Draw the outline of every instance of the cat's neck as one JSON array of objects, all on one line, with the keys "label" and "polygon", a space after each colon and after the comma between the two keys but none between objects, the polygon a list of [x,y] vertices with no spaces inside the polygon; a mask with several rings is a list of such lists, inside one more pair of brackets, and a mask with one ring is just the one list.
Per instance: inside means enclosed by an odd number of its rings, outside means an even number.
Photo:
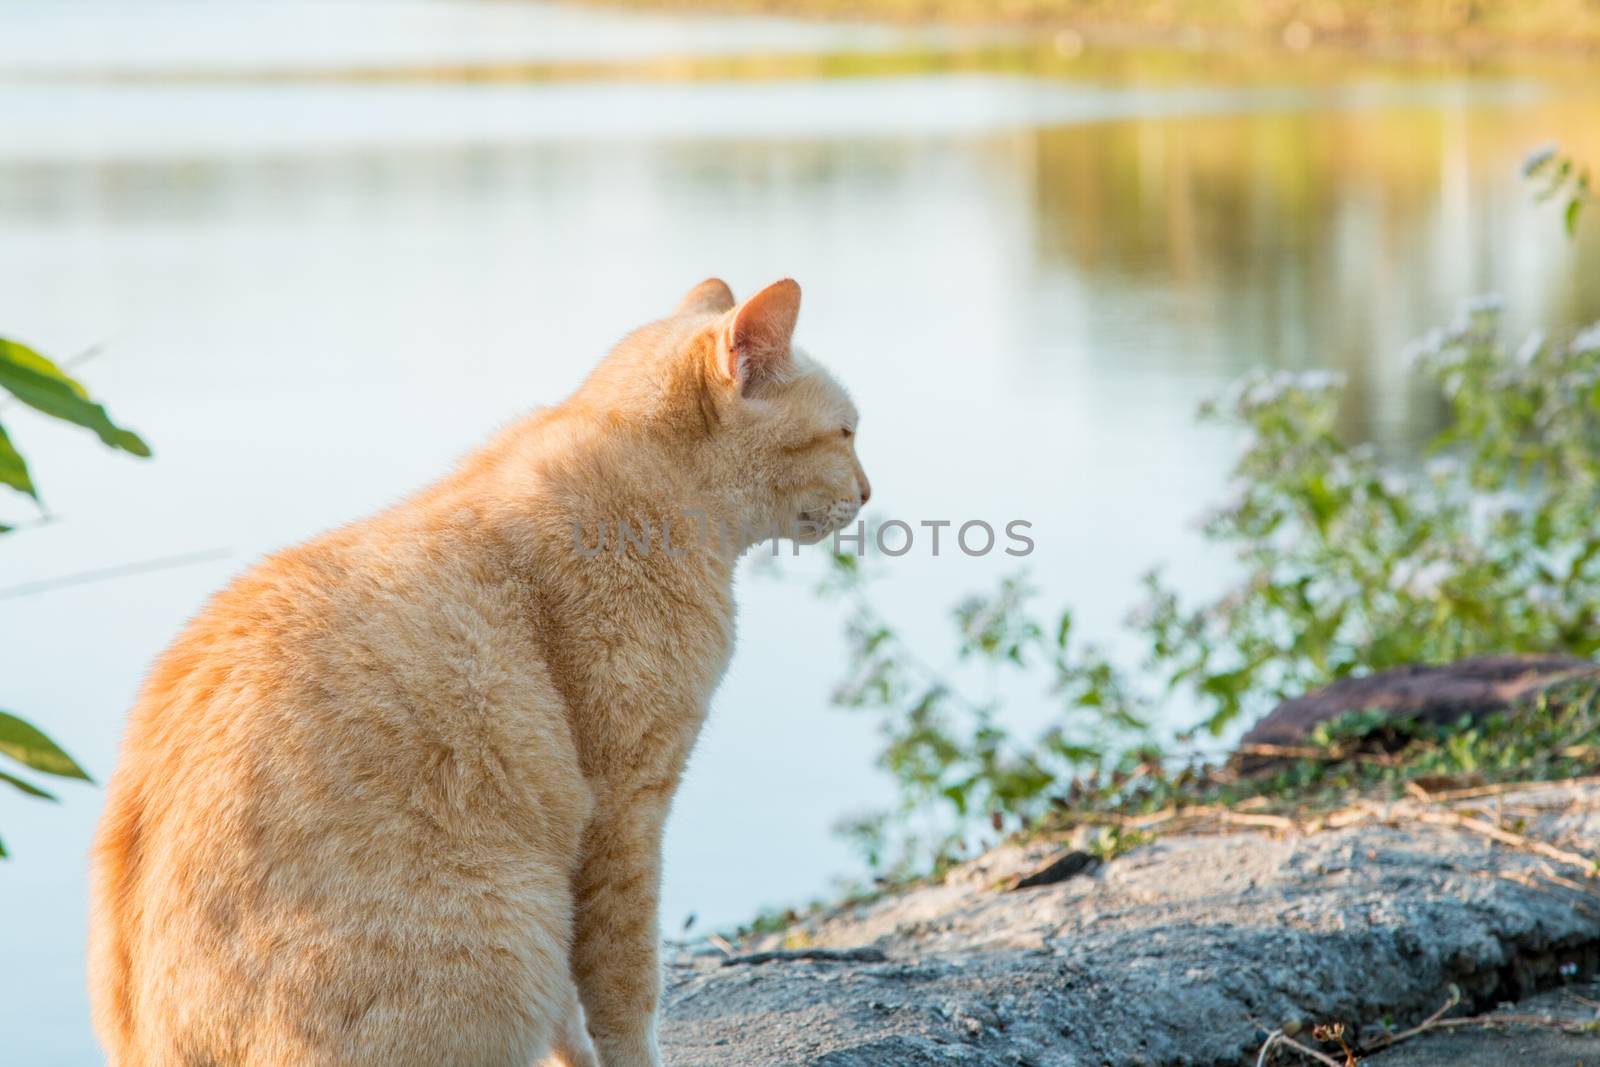
[{"label": "cat's neck", "polygon": [[691,594],[698,583],[718,599],[728,596],[736,563],[747,547],[750,522],[735,494],[706,483],[675,439],[644,427],[597,422],[591,417],[576,417],[560,408],[534,415],[505,431],[440,488],[486,504],[485,515],[525,557],[538,559],[541,569],[554,566],[575,580],[608,585],[624,582],[670,586],[676,595]]}]

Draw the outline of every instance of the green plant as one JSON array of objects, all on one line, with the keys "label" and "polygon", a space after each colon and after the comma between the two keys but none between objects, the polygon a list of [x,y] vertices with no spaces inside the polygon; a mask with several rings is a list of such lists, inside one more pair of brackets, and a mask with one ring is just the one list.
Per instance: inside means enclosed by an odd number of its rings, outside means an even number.
[{"label": "green plant", "polygon": [[[77,763],[44,734],[25,720],[0,710],[0,754],[22,766],[46,774],[86,781],[92,781]],[[51,792],[24,778],[0,769],[0,781],[31,797],[53,801],[57,799]],[[0,859],[8,855],[0,841]]]},{"label": "green plant", "polygon": [[1103,862],[1107,862],[1120,856],[1153,840],[1153,835],[1135,828],[1112,825],[1101,827],[1088,843],[1087,850],[1091,855]]},{"label": "green plant", "polygon": [[1038,829],[1057,834],[1087,826],[1095,831],[1086,841],[1091,852],[1120,840],[1123,850],[1225,811],[1247,823],[1279,829],[1315,821],[1360,799],[1427,799],[1433,791],[1459,789],[1490,795],[1507,783],[1562,780],[1593,774],[1600,768],[1600,684],[1593,677],[1564,679],[1524,698],[1510,711],[1438,725],[1368,712],[1352,712],[1319,728],[1305,743],[1271,765],[1245,771],[1239,765],[1198,762],[1182,766],[1152,765],[1147,773],[1116,786],[1106,782],[1074,780],[1066,803],[1050,813]]},{"label": "green plant", "polygon": [[[151,456],[149,446],[136,434],[113,423],[103,406],[91,399],[82,385],[53,362],[27,346],[0,338],[0,387],[24,404],[48,416],[91,430],[107,446],[141,457]],[[39,502],[39,493],[26,462],[12,443],[4,428],[0,424],[0,482]]]},{"label": "green plant", "polygon": [[1552,145],[1535,150],[1525,159],[1523,165],[1524,177],[1544,183],[1535,196],[1541,202],[1555,198],[1564,198],[1563,223],[1569,236],[1575,234],[1581,212],[1586,205],[1595,199],[1594,185],[1589,167]]},{"label": "green plant", "polygon": [[1188,685],[1208,714],[1204,725],[1212,734],[1282,698],[1345,675],[1413,662],[1441,662],[1482,652],[1560,650],[1590,656],[1600,647],[1600,531],[1592,521],[1600,501],[1600,330],[1591,329],[1560,345],[1534,335],[1513,352],[1500,343],[1498,305],[1481,301],[1466,309],[1455,326],[1426,338],[1412,353],[1414,365],[1444,396],[1451,418],[1421,471],[1382,462],[1370,447],[1345,445],[1333,432],[1342,389],[1335,379],[1254,374],[1207,414],[1245,429],[1248,443],[1235,470],[1235,498],[1204,525],[1208,539],[1231,548],[1244,570],[1243,580],[1219,600],[1186,612],[1157,581],[1141,628],[1168,686]]},{"label": "green plant", "polygon": [[[956,658],[979,659],[1032,680],[1055,706],[1054,723],[1037,738],[1019,738],[1004,726],[996,700],[973,700],[911,648],[870,600],[867,570],[850,558],[836,567],[829,588],[853,598],[850,674],[834,695],[840,705],[879,711],[884,744],[879,761],[900,786],[896,822],[920,831],[900,834],[898,854],[884,825],[854,835],[878,862],[904,870],[962,850],[966,833],[987,820],[996,830],[1036,820],[1064,801],[1117,805],[1169,798],[1172,789],[1207,780],[1200,738],[1220,736],[1270,709],[1278,701],[1350,674],[1490,652],[1561,651],[1588,656],[1600,649],[1600,404],[1600,327],[1556,344],[1536,335],[1511,351],[1500,340],[1498,304],[1484,300],[1468,306],[1455,324],[1414,346],[1413,365],[1444,397],[1450,417],[1426,464],[1384,462],[1371,447],[1346,443],[1335,431],[1343,384],[1326,374],[1253,373],[1201,411],[1203,419],[1235,429],[1243,440],[1228,502],[1204,520],[1204,537],[1232,555],[1237,578],[1222,596],[1191,606],[1156,573],[1146,579],[1146,603],[1129,621],[1146,652],[1134,671],[1076,640],[1070,612],[1039,616],[1033,589],[1021,578],[1008,578],[991,594],[966,599],[954,611]],[[1147,724],[1170,717],[1172,705],[1199,709],[1200,722],[1164,741]],[[1458,762],[1481,757],[1474,735],[1456,743]]]},{"label": "green plant", "polygon": [[[0,338],[0,387],[22,403],[50,417],[92,430],[105,445],[141,457],[149,457],[150,449],[138,435],[113,423],[103,406],[91,399],[83,386],[53,362],[27,346]],[[39,773],[89,781],[89,777],[78,764],[40,730],[10,712],[0,711],[0,756]],[[0,427],[0,483],[40,503],[40,494],[29,467],[2,424]],[[29,780],[0,768],[0,780],[28,796],[54,801],[52,793]],[[0,524],[0,534],[12,529]],[[7,854],[0,841],[0,858]]]}]

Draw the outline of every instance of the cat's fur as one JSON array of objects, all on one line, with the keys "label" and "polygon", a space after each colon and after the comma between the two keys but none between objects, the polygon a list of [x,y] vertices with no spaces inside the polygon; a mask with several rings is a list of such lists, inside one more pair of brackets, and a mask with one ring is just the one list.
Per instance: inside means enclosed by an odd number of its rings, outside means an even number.
[{"label": "cat's fur", "polygon": [[[656,911],[662,822],[733,642],[732,567],[760,531],[811,541],[853,517],[869,491],[852,443],[856,412],[841,388],[790,343],[800,289],[786,279],[736,307],[727,286],[712,278],[691,291],[672,315],[623,340],[569,399],[511,426],[444,480],[395,508],[269,558],[218,595],[157,661],[133,710],[93,852],[90,982],[97,1030],[113,1067],[525,1067],[542,1057],[579,1066],[644,1067],[660,1063],[653,1030],[659,991]],[[673,522],[673,549],[575,552],[575,526],[592,549],[598,528]],[[684,537],[687,511],[738,537]]]}]

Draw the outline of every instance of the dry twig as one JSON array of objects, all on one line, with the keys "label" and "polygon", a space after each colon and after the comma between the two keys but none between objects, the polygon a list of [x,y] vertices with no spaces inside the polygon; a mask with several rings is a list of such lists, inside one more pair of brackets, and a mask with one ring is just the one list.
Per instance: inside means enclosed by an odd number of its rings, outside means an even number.
[{"label": "dry twig", "polygon": [[1234,811],[1224,811],[1218,814],[1222,822],[1229,825],[1249,826],[1285,830],[1295,830],[1298,825],[1294,819],[1283,816],[1261,813],[1245,813]]},{"label": "dry twig", "polygon": [[1391,1046],[1423,1033],[1438,1023],[1453,1008],[1460,1003],[1461,995],[1459,988],[1452,984],[1449,997],[1443,1005],[1421,1023],[1406,1030],[1386,1035],[1381,1039],[1367,1046],[1365,1051],[1369,1053]]},{"label": "dry twig", "polygon": [[1596,867],[1596,861],[1577,853],[1561,849],[1540,840],[1505,830],[1483,820],[1452,812],[1421,811],[1416,813],[1416,819],[1426,823],[1460,827],[1505,845],[1530,851],[1565,864],[1577,867],[1593,874]]},{"label": "dry twig", "polygon": [[1508,782],[1436,792],[1431,795],[1434,801],[1444,802],[1498,795],[1507,793],[1546,788],[1557,788],[1569,791],[1588,785],[1600,784],[1600,776],[1587,776],[1560,780],[1537,780],[1517,782]]},{"label": "dry twig", "polygon": [[1291,1038],[1280,1028],[1272,1031],[1260,1049],[1256,1062],[1256,1067],[1265,1067],[1270,1062],[1269,1057],[1273,1048],[1279,1045],[1287,1047],[1330,1067],[1347,1067],[1338,1061]]}]

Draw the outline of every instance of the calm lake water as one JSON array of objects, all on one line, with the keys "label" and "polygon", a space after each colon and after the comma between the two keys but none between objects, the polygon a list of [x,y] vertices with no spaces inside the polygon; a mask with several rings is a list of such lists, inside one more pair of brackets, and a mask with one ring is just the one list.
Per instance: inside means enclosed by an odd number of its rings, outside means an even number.
[{"label": "calm lake water", "polygon": [[[630,15],[515,3],[152,3],[14,0],[0,9],[0,331],[65,359],[94,350],[81,375],[158,453],[148,464],[104,452],[90,438],[7,407],[4,421],[31,460],[55,522],[7,536],[0,557],[0,704],[44,724],[100,778],[112,768],[121,719],[147,663],[210,592],[262,554],[396,500],[527,407],[563,396],[616,337],[713,272],[743,293],[786,274],[805,287],[799,340],[850,384],[864,414],[860,446],[882,517],[1033,522],[1030,572],[1050,603],[1072,603],[1091,632],[1111,635],[1145,567],[1164,561],[1190,590],[1214,588],[1226,565],[1199,544],[1190,521],[1221,487],[1232,446],[1191,419],[1198,401],[1251,366],[1339,369],[1353,383],[1346,428],[1402,456],[1429,433],[1438,407],[1407,378],[1402,347],[1476,292],[1502,292],[1512,324],[1563,329],[1600,319],[1600,217],[1571,242],[1516,172],[1526,151],[1550,139],[1600,161],[1600,82],[1546,69],[1416,69],[1309,58],[1049,52],[997,35]],[[667,845],[664,928],[712,927],[821,893],[855,862],[828,830],[841,815],[884,803],[871,722],[827,706],[841,658],[838,607],[811,599],[803,583],[753,575],[742,583],[742,641],[676,807]],[[81,990],[85,851],[101,794],[68,785],[60,808],[0,794],[0,831],[14,859],[0,868],[0,1020],[8,1063],[97,1064]],[[934,658],[949,647],[947,608],[1017,566],[1016,559],[915,552],[889,565],[881,602]],[[214,551],[206,561],[18,597],[15,586],[95,569]],[[0,521],[30,519],[28,508],[5,499]]]}]

